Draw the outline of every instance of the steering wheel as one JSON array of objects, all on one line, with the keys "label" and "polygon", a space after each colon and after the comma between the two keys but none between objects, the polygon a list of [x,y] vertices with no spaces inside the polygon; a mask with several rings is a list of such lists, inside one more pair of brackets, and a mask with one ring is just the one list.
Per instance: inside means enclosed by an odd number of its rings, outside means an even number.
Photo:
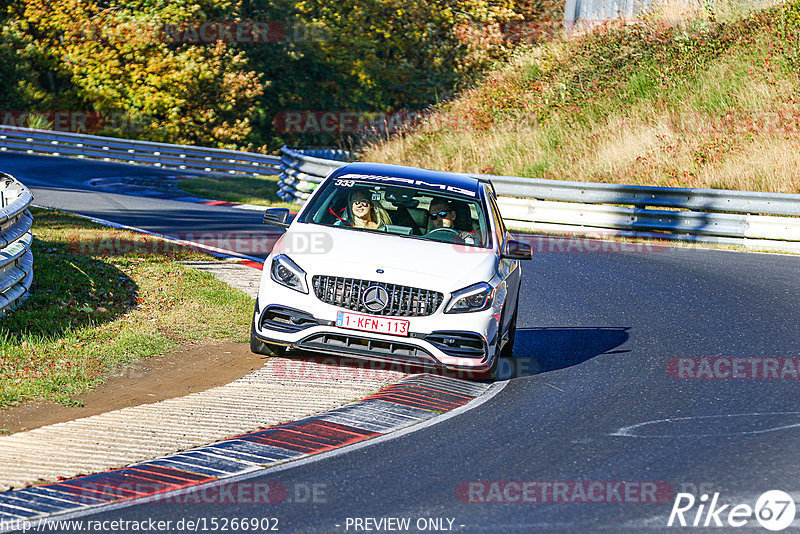
[{"label": "steering wheel", "polygon": [[464,243],[464,241],[461,237],[459,231],[452,228],[440,227],[431,230],[425,234],[425,237],[430,237],[435,240],[453,243],[453,242]]}]

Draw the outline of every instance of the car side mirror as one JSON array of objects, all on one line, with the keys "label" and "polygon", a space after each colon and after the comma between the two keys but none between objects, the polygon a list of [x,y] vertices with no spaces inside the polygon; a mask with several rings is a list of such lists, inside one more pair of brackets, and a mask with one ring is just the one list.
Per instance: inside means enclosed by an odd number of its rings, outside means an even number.
[{"label": "car side mirror", "polygon": [[290,210],[286,208],[269,208],[264,212],[263,223],[266,224],[286,228],[289,226],[288,219],[289,221]]},{"label": "car side mirror", "polygon": [[528,260],[532,259],[532,249],[530,245],[516,240],[507,240],[506,243],[505,249],[501,255],[502,258],[505,258],[519,260]]}]

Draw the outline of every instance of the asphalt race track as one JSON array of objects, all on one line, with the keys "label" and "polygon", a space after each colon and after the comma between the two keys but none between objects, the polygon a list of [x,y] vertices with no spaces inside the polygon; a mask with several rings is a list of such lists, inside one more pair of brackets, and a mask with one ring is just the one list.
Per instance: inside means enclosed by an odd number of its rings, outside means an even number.
[{"label": "asphalt race track", "polygon": [[[35,205],[66,210],[182,239],[200,232],[211,234],[205,241],[214,246],[221,244],[231,250],[258,257],[266,257],[258,243],[254,244],[250,236],[270,234],[269,227],[262,225],[262,212],[233,209],[221,206],[213,206],[104,192],[91,187],[87,182],[96,178],[133,176],[140,178],[174,176],[180,172],[162,170],[157,168],[44,156],[33,156],[0,152],[0,169],[15,176],[32,191]],[[234,232],[248,237],[240,240],[238,250]]]},{"label": "asphalt race track", "polygon": [[[677,492],[718,495],[718,503],[732,505],[718,516],[729,532],[728,513],[735,504],[753,504],[766,490],[784,490],[800,503],[800,390],[796,363],[800,361],[800,257],[667,247],[615,247],[597,251],[578,246],[565,249],[543,247],[525,264],[512,378],[502,391],[474,409],[403,435],[270,470],[236,485],[266,482],[282,484],[288,497],[277,504],[251,504],[239,498],[219,503],[172,500],[119,507],[81,517],[94,520],[173,520],[202,518],[210,528],[212,518],[277,518],[279,532],[389,532],[366,519],[409,518],[409,531],[506,532],[620,532],[665,531]],[[81,184],[89,173],[118,172],[121,167],[47,158],[32,166],[24,156],[0,155],[0,169],[14,174],[33,190],[38,203],[61,207],[166,233],[179,224],[209,225],[216,230],[257,228],[258,214],[233,210],[87,192]],[[691,525],[700,502],[684,514]],[[745,526],[764,531],[753,516]],[[441,523],[423,521],[428,518],[444,518]],[[317,488],[316,498],[309,497],[309,488]],[[579,490],[591,491],[583,500]]]}]

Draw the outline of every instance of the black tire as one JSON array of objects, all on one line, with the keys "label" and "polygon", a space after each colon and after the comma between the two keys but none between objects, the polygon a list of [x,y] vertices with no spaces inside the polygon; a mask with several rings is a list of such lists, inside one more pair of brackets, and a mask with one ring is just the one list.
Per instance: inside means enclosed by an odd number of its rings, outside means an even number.
[{"label": "black tire", "polygon": [[478,376],[478,380],[492,382],[496,380],[498,371],[501,354],[496,354],[493,360],[490,369]]},{"label": "black tire", "polygon": [[271,357],[280,357],[284,355],[286,350],[285,347],[264,342],[256,336],[255,332],[251,331],[250,346],[251,352],[264,355]]},{"label": "black tire", "polygon": [[500,356],[509,359],[513,357],[513,351],[515,340],[518,310],[518,302],[514,312],[508,331],[508,338],[501,352]]},{"label": "black tire", "polygon": [[[496,380],[499,366],[500,359],[505,357],[506,349],[511,341],[512,344],[514,339],[510,336],[509,340],[500,352],[495,353],[495,354],[489,369],[487,370],[473,375],[476,380],[483,381],[492,382]],[[514,319],[512,319],[512,324],[515,325],[516,317],[516,309]],[[501,325],[502,323],[502,316],[501,318]],[[503,315],[505,312],[504,308]]]},{"label": "black tire", "polygon": [[[285,347],[278,345],[270,344],[263,341],[255,334],[255,326],[251,325],[250,349],[252,353],[260,354],[272,357],[279,357],[284,355],[286,351]],[[258,310],[258,303],[255,304],[254,317]]]}]

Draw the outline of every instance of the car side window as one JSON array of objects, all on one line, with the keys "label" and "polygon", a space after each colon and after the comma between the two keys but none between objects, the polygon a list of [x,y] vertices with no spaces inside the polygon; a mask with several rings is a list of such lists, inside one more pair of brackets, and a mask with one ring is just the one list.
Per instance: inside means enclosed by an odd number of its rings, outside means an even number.
[{"label": "car side window", "polygon": [[502,248],[504,244],[506,232],[505,226],[494,198],[488,191],[485,191],[486,195],[489,200],[491,210],[494,221],[494,230],[499,249]]}]

